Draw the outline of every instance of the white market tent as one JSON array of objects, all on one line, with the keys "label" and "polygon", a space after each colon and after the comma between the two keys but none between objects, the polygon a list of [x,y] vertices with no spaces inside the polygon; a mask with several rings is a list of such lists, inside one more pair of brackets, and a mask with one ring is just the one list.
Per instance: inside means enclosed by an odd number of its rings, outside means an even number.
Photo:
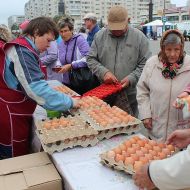
[{"label": "white market tent", "polygon": [[[150,22],[142,26],[163,26],[163,22],[160,20],[156,20],[151,22]],[[168,22],[166,22],[165,25],[169,26],[174,25],[172,23]]]}]

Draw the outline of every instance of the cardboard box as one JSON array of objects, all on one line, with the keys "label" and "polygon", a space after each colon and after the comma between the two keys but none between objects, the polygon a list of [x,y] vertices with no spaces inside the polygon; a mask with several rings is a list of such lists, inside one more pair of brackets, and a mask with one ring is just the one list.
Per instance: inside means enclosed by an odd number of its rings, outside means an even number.
[{"label": "cardboard box", "polygon": [[62,190],[62,183],[61,178],[58,173],[48,156],[45,152],[41,152],[39,153],[31,154],[23,156],[8,159],[2,160],[0,162],[0,190]]}]

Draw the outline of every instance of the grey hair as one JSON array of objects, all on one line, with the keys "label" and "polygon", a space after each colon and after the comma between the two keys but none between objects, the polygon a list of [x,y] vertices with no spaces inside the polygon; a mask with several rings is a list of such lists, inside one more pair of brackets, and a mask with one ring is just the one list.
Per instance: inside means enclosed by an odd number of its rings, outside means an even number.
[{"label": "grey hair", "polygon": [[170,35],[169,33],[163,42],[163,44],[164,46],[169,44],[173,44],[177,45],[182,44],[181,38],[176,34],[174,33],[170,33]]}]

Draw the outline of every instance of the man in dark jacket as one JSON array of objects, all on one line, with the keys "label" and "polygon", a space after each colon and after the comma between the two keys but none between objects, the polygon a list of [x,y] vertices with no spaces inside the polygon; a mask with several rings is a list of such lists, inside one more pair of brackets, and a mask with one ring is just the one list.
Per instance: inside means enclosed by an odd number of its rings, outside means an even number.
[{"label": "man in dark jacket", "polygon": [[97,16],[96,18],[95,14],[91,13],[89,13],[85,15],[83,19],[85,23],[86,27],[89,31],[88,33],[87,40],[90,47],[91,45],[95,35],[100,29],[98,25],[97,24]]}]

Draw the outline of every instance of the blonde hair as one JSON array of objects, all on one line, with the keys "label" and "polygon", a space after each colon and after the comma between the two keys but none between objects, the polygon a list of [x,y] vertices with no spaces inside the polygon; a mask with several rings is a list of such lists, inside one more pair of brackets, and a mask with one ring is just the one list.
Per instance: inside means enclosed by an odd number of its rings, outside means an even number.
[{"label": "blonde hair", "polygon": [[11,40],[11,33],[7,27],[5,26],[7,25],[0,25],[0,39],[6,42],[7,42]]}]

